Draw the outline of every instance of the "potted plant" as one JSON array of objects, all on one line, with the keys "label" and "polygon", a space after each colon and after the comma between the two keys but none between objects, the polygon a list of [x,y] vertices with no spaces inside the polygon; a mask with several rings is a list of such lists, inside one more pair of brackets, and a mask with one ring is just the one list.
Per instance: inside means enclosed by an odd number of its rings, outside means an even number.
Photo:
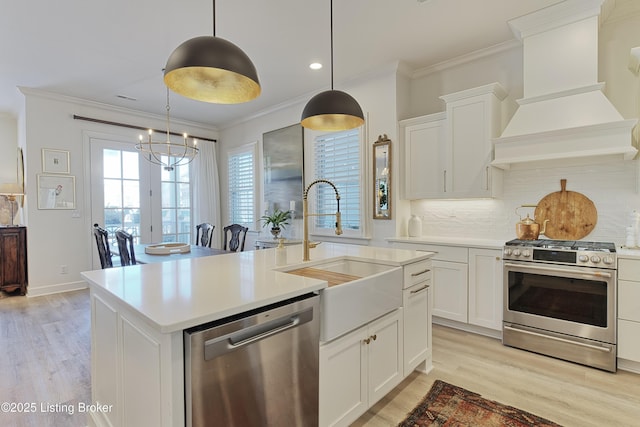
[{"label": "potted plant", "polygon": [[271,225],[271,233],[276,240],[279,237],[280,233],[289,223],[288,221],[291,219],[291,211],[284,211],[277,209],[271,214],[262,216],[261,219],[263,222],[263,227],[266,227],[267,225]]}]

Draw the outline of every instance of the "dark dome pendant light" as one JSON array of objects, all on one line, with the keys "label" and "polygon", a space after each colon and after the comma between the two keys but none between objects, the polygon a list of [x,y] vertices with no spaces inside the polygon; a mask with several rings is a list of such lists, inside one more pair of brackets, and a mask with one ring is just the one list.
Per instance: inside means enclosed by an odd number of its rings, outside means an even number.
[{"label": "dark dome pendant light", "polygon": [[256,69],[250,58],[236,45],[226,40],[216,37],[215,28],[215,0],[213,0],[213,36],[202,36],[189,39],[177,47],[170,55],[165,66],[164,79],[165,84],[173,91],[188,98],[206,102],[222,104],[233,104],[246,102],[254,99],[260,95],[261,89]]},{"label": "dark dome pendant light", "polygon": [[303,110],[301,118],[301,125],[306,128],[323,131],[334,131],[347,130],[360,126],[364,124],[364,116],[361,108],[356,100],[350,95],[342,91],[334,90],[333,61],[333,1],[331,0],[330,12],[331,18],[331,90],[321,92],[310,99]]}]

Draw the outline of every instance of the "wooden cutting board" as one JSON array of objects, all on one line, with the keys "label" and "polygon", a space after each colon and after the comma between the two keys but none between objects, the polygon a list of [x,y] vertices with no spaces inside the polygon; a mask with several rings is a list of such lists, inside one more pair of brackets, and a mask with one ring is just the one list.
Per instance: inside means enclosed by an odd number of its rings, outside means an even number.
[{"label": "wooden cutting board", "polygon": [[594,203],[588,198],[580,193],[566,190],[566,179],[561,179],[561,191],[551,193],[540,200],[535,210],[535,221],[540,224],[542,229],[544,221],[548,219],[544,235],[551,239],[566,240],[578,240],[583,238],[589,234],[595,227],[597,220],[597,212]]}]

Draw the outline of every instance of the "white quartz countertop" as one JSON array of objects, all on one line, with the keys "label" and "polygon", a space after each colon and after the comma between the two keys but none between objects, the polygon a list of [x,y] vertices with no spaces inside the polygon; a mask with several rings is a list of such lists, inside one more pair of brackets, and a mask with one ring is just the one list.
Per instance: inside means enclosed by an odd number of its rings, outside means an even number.
[{"label": "white quartz countertop", "polygon": [[639,259],[640,259],[640,248],[639,248],[638,248],[616,247],[616,251],[618,258]]},{"label": "white quartz countertop", "polygon": [[[289,274],[277,270],[287,266],[302,264],[302,245],[287,246],[286,265],[275,265],[275,249],[251,251],[157,263],[88,271],[81,274],[92,290],[105,291],[147,319],[148,323],[162,333],[170,333],[220,319],[311,292],[319,291],[327,286],[326,281]],[[432,253],[401,249],[327,243],[323,243],[311,251],[311,260],[307,265],[317,261],[340,257],[344,257],[400,266],[432,257]]]},{"label": "white quartz countertop", "polygon": [[504,247],[506,240],[500,240],[454,237],[432,236],[408,237],[401,237],[388,238],[387,241],[392,242],[406,243],[443,245],[452,246],[459,246],[471,248],[501,249]]}]

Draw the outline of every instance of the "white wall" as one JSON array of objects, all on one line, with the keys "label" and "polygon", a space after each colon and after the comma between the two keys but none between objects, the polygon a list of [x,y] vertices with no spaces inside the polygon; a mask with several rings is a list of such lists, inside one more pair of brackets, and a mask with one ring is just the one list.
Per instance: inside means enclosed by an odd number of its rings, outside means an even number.
[{"label": "white wall", "polygon": [[[594,230],[584,240],[612,241],[618,244],[625,243],[625,228],[629,223],[629,213],[634,209],[640,211],[640,197],[638,193],[638,160],[628,161],[619,160],[598,164],[579,165],[574,162],[556,162],[534,167],[524,165],[504,172],[504,196],[495,200],[437,201],[420,200],[411,202],[411,212],[423,218],[423,234],[430,236],[474,237],[506,241],[515,238],[515,223],[520,219],[513,210],[522,204],[534,204],[549,193],[560,190],[560,178],[567,178],[567,190],[580,192],[592,200],[598,211],[598,221]],[[437,71],[416,79],[412,83],[412,117],[444,110],[438,95],[498,81],[509,91],[506,119],[515,111],[513,101],[522,96],[522,82],[521,49],[511,49],[489,57]],[[639,113],[639,77],[632,74],[627,67],[630,49],[640,45],[640,16],[636,13],[607,22],[600,30],[599,45],[599,79],[606,82],[605,93],[626,119],[638,118]],[[524,209],[523,214],[533,211]]]},{"label": "white wall", "polygon": [[[366,186],[362,189],[366,200],[367,216],[367,235],[377,244],[385,244],[383,238],[397,233],[395,220],[372,220],[372,197],[371,170],[372,143],[382,134],[387,134],[397,146],[396,81],[397,64],[391,64],[387,67],[363,77],[356,82],[352,81],[345,84],[336,84],[335,88],[346,91],[358,101],[366,116],[365,133],[365,161],[364,170]],[[229,150],[248,143],[257,142],[259,149],[258,165],[262,165],[262,134],[277,129],[294,124],[299,123],[302,110],[313,94],[294,101],[273,111],[245,121],[222,130],[220,136],[220,153],[219,157],[222,205],[223,206],[222,219],[227,218],[226,204],[228,183],[227,178],[228,171],[226,161]],[[301,220],[296,220],[292,227],[287,227],[282,236],[300,239],[302,235]],[[267,237],[271,235],[257,223],[253,231],[247,238],[247,248],[253,247],[253,242],[258,235]],[[312,153],[312,143],[317,133],[305,129],[304,135],[305,143],[305,153]],[[259,216],[263,214],[263,192],[262,185],[263,177],[259,175],[257,188],[258,192]],[[306,183],[312,179],[311,172],[310,156],[305,154]],[[399,166],[399,156],[395,156],[394,161],[395,168]],[[396,181],[394,189],[397,198],[398,190]],[[356,243],[367,244],[367,240]]]},{"label": "white wall", "polygon": [[7,113],[0,113],[0,154],[0,184],[5,183],[12,183],[16,181],[17,163],[17,158],[16,156],[18,144],[17,127],[17,119],[13,116]]},{"label": "white wall", "polygon": [[[135,142],[142,131],[72,119],[74,115],[161,129],[165,127],[164,118],[70,98],[62,97],[25,89],[24,126],[24,139],[26,170],[25,183],[26,190],[25,221],[28,228],[28,260],[29,278],[28,295],[32,296],[72,289],[85,286],[79,273],[100,265],[94,260],[97,256],[90,218],[89,148],[88,143],[90,135],[101,135],[119,140]],[[41,148],[52,148],[70,151],[70,174],[76,176],[76,192],[77,210],[38,210],[37,205],[37,174],[42,172]],[[216,131],[195,124],[175,122],[191,134],[212,138],[218,137]],[[67,266],[68,274],[61,274],[62,265]]]}]

